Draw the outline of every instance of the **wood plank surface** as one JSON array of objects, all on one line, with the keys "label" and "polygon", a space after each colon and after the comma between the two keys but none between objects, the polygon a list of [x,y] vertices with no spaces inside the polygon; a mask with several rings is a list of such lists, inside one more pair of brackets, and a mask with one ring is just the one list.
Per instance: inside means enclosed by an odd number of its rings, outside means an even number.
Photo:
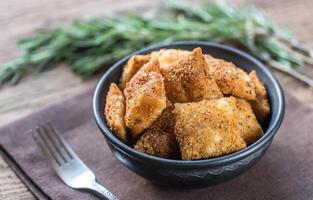
[{"label": "wood plank surface", "polygon": [[[140,9],[148,7],[157,7],[161,1],[137,0],[65,0],[34,0],[30,1],[18,0],[0,0],[0,25],[1,29],[0,46],[0,64],[8,61],[18,55],[19,51],[15,47],[16,41],[20,38],[30,34],[36,29],[44,27],[49,27],[66,24],[76,18],[85,18],[102,15],[106,15],[114,11],[119,11],[133,8]],[[26,77],[23,82],[15,87],[6,86],[0,90],[0,126],[6,124],[52,104],[59,102],[72,97],[84,90],[94,86],[99,77],[95,77],[87,82],[82,82],[80,78],[70,72],[70,71],[65,65],[58,68],[47,72],[38,77]],[[255,0],[246,0],[245,3],[253,3],[264,9],[269,16],[280,25],[287,27],[295,34],[297,38],[307,46],[313,48],[313,25],[311,21],[313,17],[312,9],[313,5],[313,0],[277,0],[273,1]],[[32,195],[16,176],[4,160],[0,156],[0,200],[24,200],[35,199]],[[288,91],[291,94],[299,100],[313,108],[313,93],[312,89],[279,72],[275,72],[280,81]]]}]

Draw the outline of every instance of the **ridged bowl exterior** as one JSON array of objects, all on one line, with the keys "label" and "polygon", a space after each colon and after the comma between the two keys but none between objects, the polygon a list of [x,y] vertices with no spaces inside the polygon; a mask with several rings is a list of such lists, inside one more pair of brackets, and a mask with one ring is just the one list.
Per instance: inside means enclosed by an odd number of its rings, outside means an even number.
[{"label": "ridged bowl exterior", "polygon": [[139,175],[151,181],[158,183],[176,186],[187,186],[199,187],[206,186],[215,185],[219,183],[224,182],[241,174],[252,166],[261,158],[268,148],[270,144],[270,142],[264,146],[257,151],[244,158],[230,163],[212,167],[207,166],[196,168],[192,167],[188,168],[181,168],[178,166],[174,166],[170,167],[166,166],[154,165],[148,161],[144,161],[137,159],[132,156],[122,152],[110,144],[109,145],[114,156],[129,169]]}]

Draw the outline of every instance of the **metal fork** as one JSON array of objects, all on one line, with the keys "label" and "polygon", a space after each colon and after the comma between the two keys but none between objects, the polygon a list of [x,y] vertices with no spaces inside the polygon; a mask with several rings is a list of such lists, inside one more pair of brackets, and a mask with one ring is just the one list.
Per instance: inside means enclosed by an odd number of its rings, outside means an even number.
[{"label": "metal fork", "polygon": [[38,145],[46,157],[49,161],[52,167],[56,172],[58,176],[62,179],[65,184],[72,188],[77,189],[90,190],[88,191],[94,192],[101,197],[103,197],[109,200],[118,200],[118,198],[105,188],[96,181],[95,175],[81,160],[72,149],[59,134],[50,121],[44,124],[39,126],[35,130],[31,130],[33,136]]}]

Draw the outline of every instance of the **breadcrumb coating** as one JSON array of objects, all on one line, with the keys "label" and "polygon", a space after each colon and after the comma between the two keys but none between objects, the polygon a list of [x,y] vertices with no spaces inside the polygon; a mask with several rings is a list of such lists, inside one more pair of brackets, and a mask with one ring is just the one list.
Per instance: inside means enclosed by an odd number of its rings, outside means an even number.
[{"label": "breadcrumb coating", "polygon": [[174,131],[175,123],[174,118],[172,112],[174,106],[170,106],[163,110],[163,111],[159,118],[158,118],[148,130],[146,130],[137,142],[134,148],[140,152],[159,157],[175,159],[178,159],[180,156],[179,150],[178,143],[174,135]]},{"label": "breadcrumb coating", "polygon": [[127,84],[125,89],[124,94],[126,98],[126,110],[125,121],[126,125],[131,131],[132,137],[136,138],[146,129],[150,127],[153,123],[159,116],[164,108],[166,108],[166,97],[163,78],[159,70],[159,64],[157,60],[152,60],[144,65],[131,79]]},{"label": "breadcrumb coating", "polygon": [[170,101],[174,103],[198,101],[205,99],[218,98],[223,96],[214,80],[210,77],[208,71],[208,67],[203,56],[201,48],[196,48],[189,55],[174,62],[169,67],[165,69],[161,69],[161,72],[164,78],[165,82],[165,88],[167,97]]},{"label": "breadcrumb coating", "polygon": [[116,135],[116,136],[122,140],[122,141],[127,142],[128,140],[125,124],[124,120],[125,112],[125,99],[122,93],[118,87],[115,83],[111,83],[110,86],[109,91],[106,98],[105,112],[105,116],[109,127]]},{"label": "breadcrumb coating", "polygon": [[242,138],[243,138],[247,145],[249,145],[253,143],[259,139],[263,135],[263,131],[262,128],[258,122],[249,102],[243,99],[236,98],[236,114],[238,115],[237,120],[237,124],[238,130]]},{"label": "breadcrumb coating", "polygon": [[247,100],[234,97],[230,96],[232,97],[226,97],[219,99],[210,101],[213,103],[217,105],[217,106],[225,109],[228,108],[227,111],[229,115],[234,115],[235,130],[240,133],[240,135],[247,145],[251,144],[257,140],[263,135],[263,131],[262,128],[258,122],[252,109],[251,106]]},{"label": "breadcrumb coating", "polygon": [[249,75],[251,77],[252,81],[255,85],[256,96],[256,100],[252,101],[249,101],[255,114],[257,118],[260,123],[263,123],[270,113],[270,108],[269,101],[267,96],[267,92],[263,84],[258,77],[256,71],[252,71]]},{"label": "breadcrumb coating", "polygon": [[166,69],[169,68],[171,64],[178,60],[187,56],[192,52],[184,50],[176,49],[162,49],[156,52],[152,52],[151,55],[153,57],[157,57],[159,61],[161,70],[162,69]]},{"label": "breadcrumb coating", "polygon": [[[247,146],[246,145],[236,128],[236,116],[233,111],[236,103],[235,99],[230,99],[220,98],[222,99],[210,100],[204,100],[199,102],[189,103],[176,103],[173,113],[175,117],[176,123],[174,132],[180,147],[181,156],[183,160],[192,160],[208,158],[219,156],[237,151]],[[233,104],[230,106],[227,104]]]},{"label": "breadcrumb coating", "polygon": [[255,71],[247,73],[230,62],[215,58],[208,54],[203,54],[201,48],[196,48],[192,51],[176,49],[162,49],[146,55],[135,55],[130,58],[124,68],[118,87],[115,83],[111,83],[106,99],[105,115],[109,128],[123,141],[133,146],[136,150],[153,156],[172,159],[193,160],[212,158],[236,152],[257,141],[264,134],[260,124],[270,115],[270,107],[266,89]]},{"label": "breadcrumb coating", "polygon": [[131,81],[130,80],[142,66],[148,62],[149,62],[150,58],[150,55],[135,55],[130,58],[125,66],[124,66],[120,81],[119,86],[122,90],[124,90],[126,86],[127,82]]},{"label": "breadcrumb coating", "polygon": [[206,59],[206,61],[208,65],[209,70],[209,74],[214,78],[218,86],[222,93],[226,95],[230,95],[238,97],[249,100],[256,100],[255,87],[251,79],[247,73],[241,69],[235,66],[233,63],[224,61],[225,60],[217,59]]}]

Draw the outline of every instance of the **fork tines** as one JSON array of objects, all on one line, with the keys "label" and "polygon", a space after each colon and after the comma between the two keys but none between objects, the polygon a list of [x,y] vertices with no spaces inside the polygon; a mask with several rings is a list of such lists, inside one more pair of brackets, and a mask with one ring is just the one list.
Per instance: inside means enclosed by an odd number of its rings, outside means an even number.
[{"label": "fork tines", "polygon": [[62,166],[62,165],[67,163],[74,158],[75,154],[60,136],[57,132],[53,125],[49,122],[47,122],[35,128],[36,129],[31,131],[34,138],[38,145],[44,153],[54,165]]},{"label": "fork tines", "polygon": [[118,198],[107,189],[98,183],[96,180],[95,174],[85,165],[65,141],[59,134],[51,123],[48,122],[37,127],[31,131],[34,138],[39,147],[45,155],[51,164],[53,169],[62,180],[66,184],[70,187],[76,189],[87,189],[94,192],[103,197],[109,200],[117,200]]}]

